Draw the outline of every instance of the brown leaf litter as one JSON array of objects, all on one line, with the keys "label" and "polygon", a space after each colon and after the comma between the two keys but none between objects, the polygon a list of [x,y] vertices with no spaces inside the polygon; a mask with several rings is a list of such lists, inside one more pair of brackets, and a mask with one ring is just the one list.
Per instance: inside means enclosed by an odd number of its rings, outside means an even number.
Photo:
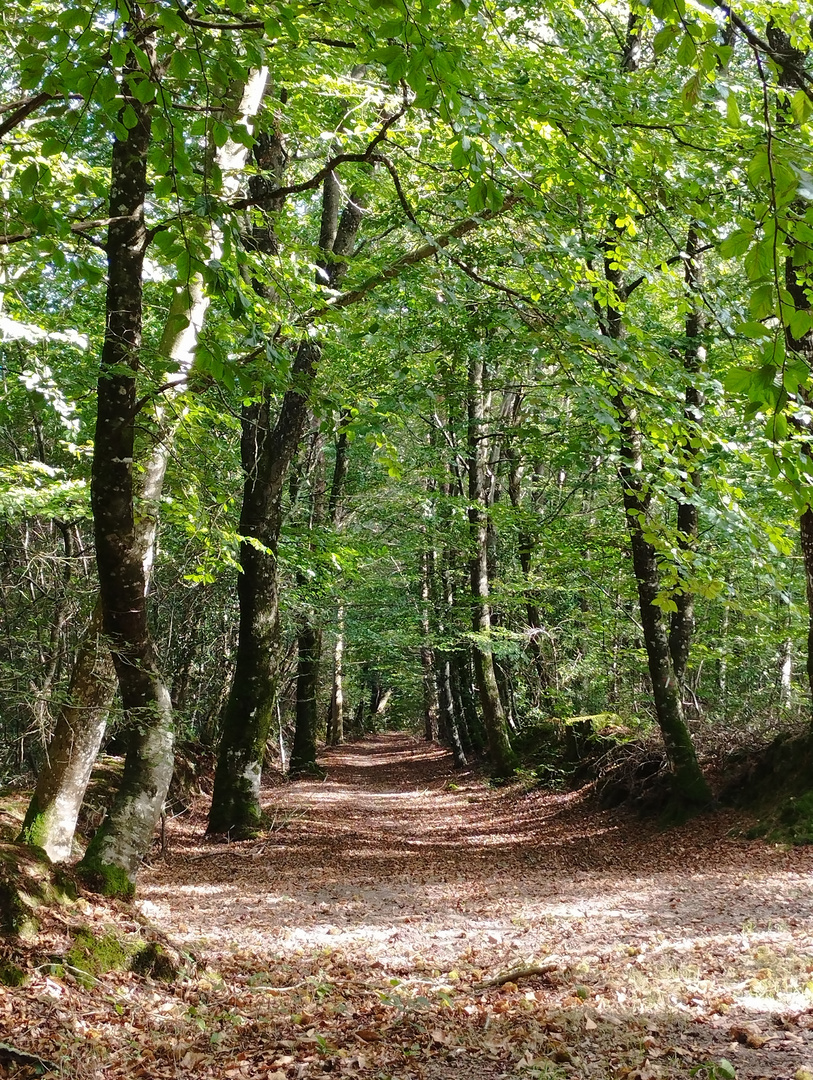
[{"label": "brown leaf litter", "polygon": [[[250,1077],[254,1080],[337,1077],[446,1079],[463,1071],[468,1080],[509,1078],[654,1080],[688,1076],[694,1068],[712,1080],[725,1058],[741,1080],[790,1077],[813,1068],[813,851],[776,848],[738,836],[739,817],[724,811],[664,832],[619,810],[600,810],[587,792],[559,793],[491,788],[475,774],[454,772],[449,754],[403,734],[387,734],[323,752],[326,781],[272,782],[263,793],[271,827],[255,841],[210,844],[203,840],[205,805],[170,823],[168,851],[141,872],[138,906],[187,959],[183,974],[173,987],[125,972],[102,975],[90,989],[66,970],[56,977],[44,963],[25,989],[0,988],[0,1041],[57,1066],[56,1076],[91,1077]],[[127,910],[100,902],[66,919],[105,928],[129,925]],[[59,954],[66,916],[44,926],[39,949]],[[34,1076],[32,1063],[3,1056],[0,1047],[0,1076]]]}]

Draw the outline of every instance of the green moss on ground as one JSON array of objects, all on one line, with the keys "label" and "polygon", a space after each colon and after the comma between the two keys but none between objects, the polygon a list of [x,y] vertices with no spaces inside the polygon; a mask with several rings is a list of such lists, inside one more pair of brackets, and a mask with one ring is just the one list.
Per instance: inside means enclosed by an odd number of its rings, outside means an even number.
[{"label": "green moss on ground", "polygon": [[[69,967],[82,984],[94,986],[99,976],[110,971],[126,970],[130,961],[131,951],[112,931],[98,937],[89,927],[81,927],[75,932],[72,946],[64,958],[64,964]],[[89,978],[83,979],[83,974]]]},{"label": "green moss on ground", "polygon": [[751,811],[759,820],[748,832],[749,838],[763,838],[770,842],[797,845],[813,844],[813,736],[805,733],[797,736],[782,734],[767,747],[751,754],[740,757],[722,794],[723,802]]},{"label": "green moss on ground", "polygon": [[162,982],[173,982],[178,975],[179,965],[167,948],[156,942],[148,942],[138,949],[132,958],[130,969],[137,974],[151,977]]},{"label": "green moss on ground", "polygon": [[131,900],[135,892],[135,885],[124,868],[114,864],[103,862],[100,853],[102,837],[101,829],[93,839],[84,856],[76,868],[76,872],[82,882],[89,890],[114,899]]},{"label": "green moss on ground", "polygon": [[23,969],[13,962],[9,960],[0,960],[0,985],[11,987],[21,987],[27,983],[28,977]]},{"label": "green moss on ground", "polygon": [[36,911],[45,906],[63,906],[71,900],[72,894],[65,871],[56,871],[44,851],[33,846],[1,843],[0,848],[0,934],[25,938],[29,938],[36,934],[39,924]]}]

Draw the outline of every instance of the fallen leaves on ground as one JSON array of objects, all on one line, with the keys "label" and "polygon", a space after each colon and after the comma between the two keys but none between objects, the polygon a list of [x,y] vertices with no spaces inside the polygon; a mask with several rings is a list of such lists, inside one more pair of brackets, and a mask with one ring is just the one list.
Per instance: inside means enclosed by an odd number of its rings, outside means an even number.
[{"label": "fallen leaves on ground", "polygon": [[[336,1077],[447,1079],[463,1071],[469,1080],[504,1077],[667,1080],[697,1069],[710,1080],[726,1076],[723,1060],[731,1061],[739,1080],[800,1076],[813,1070],[813,901],[808,881],[813,858],[809,849],[786,851],[737,837],[735,816],[723,812],[663,833],[621,811],[600,811],[586,792],[560,793],[491,789],[476,775],[454,773],[448,754],[406,736],[385,735],[324,752],[327,780],[269,784],[264,797],[274,827],[258,840],[232,844],[204,842],[205,806],[171,823],[168,852],[142,871],[139,912],[169,937],[186,960],[180,979],[171,987],[125,972],[103,974],[90,986],[67,968],[57,977],[43,957],[59,956],[80,924],[127,934],[139,929],[126,907],[94,902],[46,919],[40,939],[27,945],[38,969],[25,989],[0,988],[0,1041],[56,1065],[60,1074],[81,1078],[240,1078],[260,1080]],[[0,1076],[35,1076],[37,1064],[0,1055]]]}]

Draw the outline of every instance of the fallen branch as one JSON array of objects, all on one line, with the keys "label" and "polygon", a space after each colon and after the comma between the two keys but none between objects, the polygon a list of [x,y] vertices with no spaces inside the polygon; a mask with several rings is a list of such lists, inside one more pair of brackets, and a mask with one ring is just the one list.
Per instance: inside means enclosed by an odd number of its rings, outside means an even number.
[{"label": "fallen branch", "polygon": [[509,982],[516,982],[522,979],[545,975],[558,969],[559,965],[555,962],[550,962],[543,964],[517,967],[476,984],[471,985],[473,990],[478,991],[501,986]]}]

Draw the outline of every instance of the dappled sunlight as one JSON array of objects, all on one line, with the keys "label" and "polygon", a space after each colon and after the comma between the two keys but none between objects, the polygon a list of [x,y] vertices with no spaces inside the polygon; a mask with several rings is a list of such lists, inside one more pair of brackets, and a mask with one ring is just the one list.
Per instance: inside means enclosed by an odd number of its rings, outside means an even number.
[{"label": "dappled sunlight", "polygon": [[263,797],[274,830],[244,843],[203,842],[204,805],[172,825],[169,854],[145,873],[142,895],[158,922],[211,964],[228,966],[238,980],[278,983],[280,965],[292,980],[330,981],[329,970],[349,971],[365,985],[399,985],[426,996],[439,986],[464,995],[472,984],[518,965],[548,963],[556,973],[520,986],[495,1030],[525,1023],[521,1017],[558,1008],[559,1024],[581,1040],[586,1023],[681,1031],[681,1025],[702,1023],[707,1039],[722,1038],[725,1053],[741,1062],[749,1049],[731,1050],[733,1020],[770,1025],[791,1013],[811,1012],[813,897],[809,888],[810,852],[790,854],[728,836],[734,821],[722,814],[664,832],[619,811],[603,811],[589,801],[589,793],[490,789],[471,773],[452,770],[450,756],[404,735],[385,735],[322,754],[328,778],[264,787]]}]

